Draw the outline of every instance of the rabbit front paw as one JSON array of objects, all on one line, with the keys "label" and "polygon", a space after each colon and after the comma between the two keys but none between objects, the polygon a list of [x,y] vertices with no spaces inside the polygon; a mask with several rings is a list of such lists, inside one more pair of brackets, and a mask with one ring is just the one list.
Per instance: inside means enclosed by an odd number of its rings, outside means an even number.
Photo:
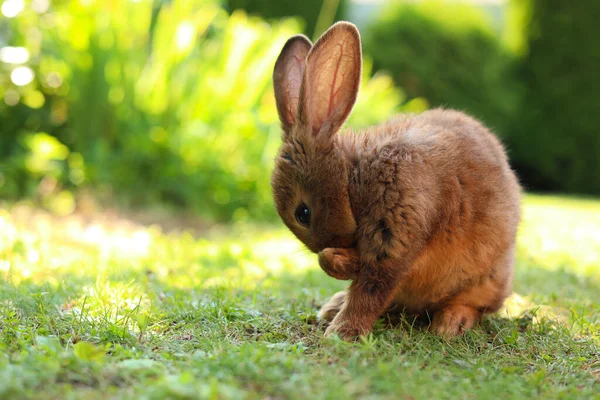
[{"label": "rabbit front paw", "polygon": [[351,280],[355,278],[357,274],[358,264],[358,254],[355,248],[327,248],[318,253],[319,264],[322,269],[330,276],[339,280]]},{"label": "rabbit front paw", "polygon": [[346,341],[350,341],[354,340],[360,336],[366,335],[371,332],[373,326],[366,326],[358,321],[344,318],[340,312],[333,320],[327,328],[325,332],[325,337],[329,337],[336,335]]}]

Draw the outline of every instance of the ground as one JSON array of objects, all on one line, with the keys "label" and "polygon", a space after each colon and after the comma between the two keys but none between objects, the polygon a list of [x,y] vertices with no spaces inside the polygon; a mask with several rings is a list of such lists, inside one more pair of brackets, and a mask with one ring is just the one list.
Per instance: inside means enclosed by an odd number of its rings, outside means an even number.
[{"label": "ground", "polygon": [[6,206],[0,209],[0,398],[133,398],[330,399],[351,398],[380,399],[505,398],[600,398],[600,201],[553,197],[527,196],[520,234],[514,292],[506,308],[463,337],[447,342],[407,320],[388,328],[381,320],[372,335],[355,344],[323,338],[324,327],[315,322],[318,307],[346,284],[328,277],[318,268],[316,259],[280,226],[264,227],[243,224],[212,230],[199,238],[188,233],[161,233],[160,228],[123,223],[86,222],[76,218],[54,218],[25,206]]}]

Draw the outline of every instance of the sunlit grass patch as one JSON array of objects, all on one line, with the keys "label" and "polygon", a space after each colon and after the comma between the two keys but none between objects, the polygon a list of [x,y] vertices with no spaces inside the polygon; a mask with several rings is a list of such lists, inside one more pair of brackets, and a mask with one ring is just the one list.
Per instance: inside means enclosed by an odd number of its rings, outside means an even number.
[{"label": "sunlit grass patch", "polygon": [[126,221],[83,220],[77,217],[56,217],[16,205],[0,212],[0,397],[73,397],[226,398],[338,398],[343,397],[488,398],[502,391],[506,398],[539,397],[593,398],[599,391],[600,301],[600,201],[528,196],[525,201],[513,295],[497,315],[486,319],[481,327],[454,341],[445,343],[408,319],[390,327],[380,320],[372,336],[353,344],[323,339],[323,329],[315,320],[317,309],[329,296],[347,284],[327,277],[318,267],[316,260],[283,226],[234,225],[206,230],[199,235],[165,232],[158,226],[145,226]]},{"label": "sunlit grass patch", "polygon": [[600,267],[600,203],[597,201],[558,197],[528,196],[524,209],[524,221],[521,226],[519,238],[519,249],[523,257],[537,262],[545,268],[554,269],[567,265],[574,271],[598,278],[597,272]]}]

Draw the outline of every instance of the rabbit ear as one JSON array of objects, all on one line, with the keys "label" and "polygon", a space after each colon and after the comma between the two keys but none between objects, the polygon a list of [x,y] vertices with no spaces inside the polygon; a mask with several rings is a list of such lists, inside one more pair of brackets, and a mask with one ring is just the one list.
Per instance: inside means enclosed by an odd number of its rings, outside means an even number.
[{"label": "rabbit ear", "polygon": [[308,38],[303,35],[297,35],[290,38],[285,44],[275,64],[273,75],[273,80],[275,96],[279,117],[284,129],[288,131],[296,121],[298,110],[301,83],[305,67],[305,59],[311,48],[312,44]]},{"label": "rabbit ear", "polygon": [[338,22],[322,35],[308,55],[301,94],[301,100],[299,114],[302,121],[310,126],[315,136],[324,127],[330,136],[337,132],[349,115],[357,98],[361,78],[362,62],[361,44],[359,32],[353,24],[346,22]]}]

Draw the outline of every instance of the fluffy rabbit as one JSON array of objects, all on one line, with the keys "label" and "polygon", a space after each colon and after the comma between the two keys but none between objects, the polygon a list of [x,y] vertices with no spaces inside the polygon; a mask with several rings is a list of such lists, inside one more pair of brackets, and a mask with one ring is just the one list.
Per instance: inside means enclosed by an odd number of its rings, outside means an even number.
[{"label": "fluffy rabbit", "polygon": [[357,98],[361,76],[362,62],[360,35],[355,26],[344,21],[332,26],[314,45],[305,36],[297,35],[287,41],[275,65],[273,77],[276,102],[283,131],[283,142],[275,162],[272,185],[277,212],[290,230],[312,251],[318,253],[320,266],[331,277],[352,281],[347,291],[338,293],[319,312],[320,319],[330,321],[325,335],[337,334],[346,340],[370,332],[377,318],[391,306],[403,308],[407,313],[432,315],[431,330],[450,338],[472,328],[484,314],[498,311],[511,289],[517,228],[520,218],[520,185],[509,165],[502,145],[481,123],[460,112],[436,109],[417,115],[401,115],[381,125],[358,132],[339,133]]}]

